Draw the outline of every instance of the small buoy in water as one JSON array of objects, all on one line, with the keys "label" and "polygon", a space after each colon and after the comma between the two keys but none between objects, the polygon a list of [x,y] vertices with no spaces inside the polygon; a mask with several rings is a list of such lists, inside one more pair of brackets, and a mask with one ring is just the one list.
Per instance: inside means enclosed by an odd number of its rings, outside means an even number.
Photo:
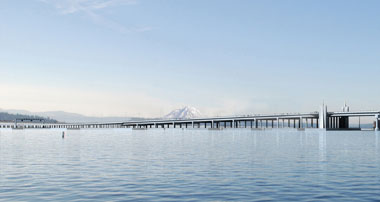
[{"label": "small buoy in water", "polygon": [[65,132],[63,130],[62,134],[62,138],[65,138]]}]

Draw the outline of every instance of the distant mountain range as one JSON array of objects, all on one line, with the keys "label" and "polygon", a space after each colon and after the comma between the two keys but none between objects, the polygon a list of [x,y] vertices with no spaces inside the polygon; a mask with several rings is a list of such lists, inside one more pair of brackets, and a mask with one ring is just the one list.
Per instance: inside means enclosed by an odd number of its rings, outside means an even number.
[{"label": "distant mountain range", "polygon": [[[16,115],[28,117],[39,117],[47,119],[57,120],[58,122],[75,123],[85,123],[92,122],[90,123],[111,122],[137,121],[140,120],[147,120],[146,118],[130,117],[95,117],[87,116],[76,113],[72,113],[61,111],[34,112],[32,112],[25,110],[16,110],[12,109],[8,110],[0,109],[0,112],[7,113],[10,115]],[[174,110],[161,119],[185,119],[196,118],[203,117],[199,110],[193,107],[186,107]]]},{"label": "distant mountain range", "polygon": [[202,117],[202,116],[201,112],[197,109],[193,107],[186,106],[186,107],[179,109],[177,109],[171,112],[162,118],[167,119],[187,119],[198,118]]}]

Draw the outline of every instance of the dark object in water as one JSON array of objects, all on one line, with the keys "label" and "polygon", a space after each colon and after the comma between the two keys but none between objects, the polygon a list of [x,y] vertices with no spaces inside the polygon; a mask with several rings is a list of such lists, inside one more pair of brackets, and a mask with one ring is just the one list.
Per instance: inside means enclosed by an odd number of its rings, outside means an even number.
[{"label": "dark object in water", "polygon": [[63,130],[62,134],[62,138],[65,138],[65,132]]}]

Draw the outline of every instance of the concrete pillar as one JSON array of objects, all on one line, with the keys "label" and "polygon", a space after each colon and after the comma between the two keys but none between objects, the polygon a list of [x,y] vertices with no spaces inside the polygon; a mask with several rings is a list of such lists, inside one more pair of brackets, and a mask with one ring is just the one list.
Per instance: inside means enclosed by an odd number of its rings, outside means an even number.
[{"label": "concrete pillar", "polygon": [[233,119],[231,123],[231,128],[234,128],[235,126],[235,121]]},{"label": "concrete pillar", "polygon": [[266,128],[268,128],[268,120],[266,120]]},{"label": "concrete pillar", "polygon": [[375,130],[377,130],[378,132],[379,128],[379,119],[378,121],[379,117],[379,113],[378,115],[375,115]]},{"label": "concrete pillar", "polygon": [[279,128],[279,118],[277,116],[277,128]]},{"label": "concrete pillar", "polygon": [[332,117],[329,117],[329,127],[327,128],[332,128],[333,124],[332,125],[333,122]]},{"label": "concrete pillar", "polygon": [[336,119],[335,118],[337,117],[332,117],[332,128],[336,128]]},{"label": "concrete pillar", "polygon": [[[341,117],[337,117],[337,128],[341,128]],[[343,126],[342,125],[342,127],[343,127]]]}]

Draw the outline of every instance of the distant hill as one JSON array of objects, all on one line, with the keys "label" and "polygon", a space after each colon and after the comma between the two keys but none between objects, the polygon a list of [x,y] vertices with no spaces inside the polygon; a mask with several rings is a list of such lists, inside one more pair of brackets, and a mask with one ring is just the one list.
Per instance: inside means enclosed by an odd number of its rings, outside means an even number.
[{"label": "distant hill", "polygon": [[193,107],[186,106],[186,107],[179,109],[177,109],[171,112],[162,118],[166,119],[185,119],[198,118],[202,117],[202,115],[199,110]]},{"label": "distant hill", "polygon": [[58,121],[53,119],[39,116],[32,115],[18,114],[12,114],[5,112],[0,112],[0,121],[12,121],[12,122],[16,120],[17,119],[41,119],[45,120],[46,123],[57,123]]},{"label": "distant hill", "polygon": [[57,111],[37,112],[32,112],[24,110],[14,110],[10,109],[12,110],[0,110],[0,111],[7,112],[13,114],[38,115],[37,116],[45,117],[49,117],[56,120],[60,122],[73,123],[82,123],[89,122],[93,123],[108,122],[118,122],[141,120],[146,120],[142,118],[130,117],[94,117],[82,115],[80,114],[61,111]]}]

